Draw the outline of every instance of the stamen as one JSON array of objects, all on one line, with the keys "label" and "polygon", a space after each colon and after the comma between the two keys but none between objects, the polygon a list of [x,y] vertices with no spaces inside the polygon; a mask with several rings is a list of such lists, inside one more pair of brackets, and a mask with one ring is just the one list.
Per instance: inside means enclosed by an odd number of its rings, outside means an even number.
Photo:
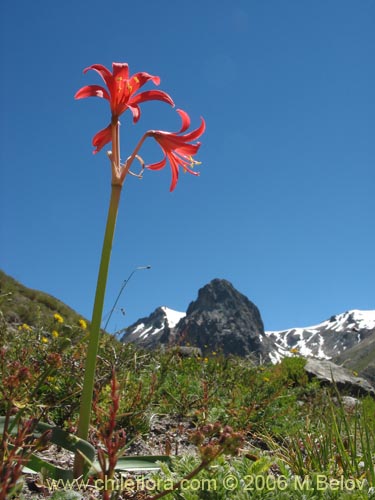
[{"label": "stamen", "polygon": [[194,159],[193,158],[192,156],[188,156],[188,157],[190,161],[190,168],[194,168],[195,165],[200,165],[203,163],[201,162],[200,162]]}]

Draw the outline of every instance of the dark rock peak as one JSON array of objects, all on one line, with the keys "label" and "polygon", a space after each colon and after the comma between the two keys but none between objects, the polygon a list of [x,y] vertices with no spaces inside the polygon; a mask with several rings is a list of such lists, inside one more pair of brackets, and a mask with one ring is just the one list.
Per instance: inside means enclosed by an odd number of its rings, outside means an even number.
[{"label": "dark rock peak", "polygon": [[189,305],[186,316],[181,320],[174,332],[174,343],[188,342],[192,345],[200,348],[205,355],[215,351],[244,356],[252,354],[258,358],[262,356],[264,360],[268,355],[271,346],[264,334],[264,327],[259,310],[248,298],[236,290],[229,281],[222,279],[215,279],[199,290],[197,299]]},{"label": "dark rock peak", "polygon": [[220,279],[216,278],[199,290],[197,300],[190,303],[187,312],[187,316],[197,312],[205,312],[219,310],[225,310],[227,314],[230,311],[234,312],[236,316],[245,309],[251,310],[252,314],[256,316],[257,321],[263,325],[258,308],[244,295],[234,288],[234,286],[228,281],[224,279]]}]

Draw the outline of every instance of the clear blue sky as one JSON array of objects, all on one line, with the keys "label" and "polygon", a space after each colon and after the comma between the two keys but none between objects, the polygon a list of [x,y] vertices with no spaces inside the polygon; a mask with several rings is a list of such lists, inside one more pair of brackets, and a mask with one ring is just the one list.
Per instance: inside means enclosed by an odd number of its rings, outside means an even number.
[{"label": "clear blue sky", "polygon": [[[92,156],[91,137],[110,120],[106,101],[93,98],[75,102],[73,95],[83,85],[101,83],[96,73],[81,74],[84,67],[96,63],[129,62],[131,73],[143,70],[161,77],[160,89],[170,93],[178,106],[189,112],[194,128],[202,115],[208,123],[199,154],[201,177],[182,175],[174,193],[169,193],[170,169],[147,173],[142,181],[128,177],[123,191],[111,263],[105,311],[109,311],[124,279],[138,266],[151,265],[152,269],[135,273],[118,304],[127,311],[125,318],[117,311],[109,328],[120,328],[153,311],[159,304],[183,311],[196,296],[198,289],[215,277],[226,278],[259,307],[267,330],[312,324],[349,309],[375,309],[374,289],[375,277],[375,139],[375,2],[371,0],[206,0],[183,2],[168,0],[133,2],[122,0],[97,1],[3,0],[1,4],[1,154],[0,193],[1,225],[0,268],[28,286],[43,290],[59,298],[90,319],[110,189],[110,173],[105,151]],[[140,135],[149,128],[178,130],[179,116],[165,103],[145,103],[140,122],[134,127],[129,111],[121,118],[122,157],[128,156]],[[158,149],[147,146],[143,152],[148,164],[161,158]]]}]

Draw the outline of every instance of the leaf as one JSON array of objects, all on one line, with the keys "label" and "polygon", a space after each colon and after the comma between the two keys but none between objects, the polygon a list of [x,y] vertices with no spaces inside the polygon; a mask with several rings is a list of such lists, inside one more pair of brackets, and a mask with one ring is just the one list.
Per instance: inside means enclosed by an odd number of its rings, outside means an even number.
[{"label": "leaf", "polygon": [[[137,457],[128,456],[122,457],[118,459],[115,470],[120,472],[123,471],[131,471],[135,470],[139,471],[156,470],[160,470],[160,464],[157,463],[160,462],[171,464],[170,456],[162,455],[164,456],[135,456]],[[96,471],[100,468],[99,464],[96,460],[93,465],[93,469],[91,472]]]},{"label": "leaf", "polygon": [[[95,457],[95,449],[91,444],[64,430],[42,422],[38,422],[33,433],[37,438],[47,431],[51,431],[50,442],[66,449],[74,453],[78,452],[82,454],[87,462],[91,465]],[[73,479],[73,471],[68,469],[63,469],[49,463],[33,454],[31,454],[26,464],[25,470],[35,472],[41,472],[53,479],[62,479],[64,480]],[[13,435],[17,434],[19,422],[15,416],[10,419],[10,424],[8,431]],[[5,417],[0,416],[0,436],[4,431]]]}]

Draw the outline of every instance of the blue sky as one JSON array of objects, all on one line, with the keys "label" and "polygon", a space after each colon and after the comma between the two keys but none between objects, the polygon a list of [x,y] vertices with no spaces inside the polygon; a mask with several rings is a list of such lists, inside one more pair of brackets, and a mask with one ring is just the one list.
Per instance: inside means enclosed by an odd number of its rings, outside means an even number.
[{"label": "blue sky", "polygon": [[[127,178],[123,191],[111,261],[105,310],[109,311],[124,280],[137,266],[152,265],[152,269],[135,272],[118,303],[127,313],[115,312],[109,330],[125,327],[162,304],[182,311],[196,298],[198,289],[216,277],[227,279],[259,307],[267,330],[314,324],[347,309],[375,309],[374,294],[375,270],[374,248],[375,180],[375,65],[375,2],[371,0],[266,0],[129,2],[125,0],[52,2],[48,1],[4,0],[1,5],[1,78],[0,231],[0,268],[26,285],[53,294],[90,319],[110,190],[110,170],[105,151],[92,156],[91,137],[110,120],[106,101],[94,98],[76,101],[72,97],[81,86],[101,82],[95,73],[82,74],[82,69],[96,62],[110,67],[113,61],[129,63],[131,73],[142,71],[161,76],[161,89],[171,94],[177,106],[188,111],[195,129],[202,115],[208,125],[198,157],[201,176],[181,175],[176,191],[169,193],[170,170],[147,172],[143,179]],[[148,129],[178,130],[180,122],[177,113],[163,102],[145,102],[140,122],[134,127],[129,111],[121,117],[122,157],[129,156],[138,138]],[[148,164],[161,158],[159,150],[148,144],[141,153]]]}]

